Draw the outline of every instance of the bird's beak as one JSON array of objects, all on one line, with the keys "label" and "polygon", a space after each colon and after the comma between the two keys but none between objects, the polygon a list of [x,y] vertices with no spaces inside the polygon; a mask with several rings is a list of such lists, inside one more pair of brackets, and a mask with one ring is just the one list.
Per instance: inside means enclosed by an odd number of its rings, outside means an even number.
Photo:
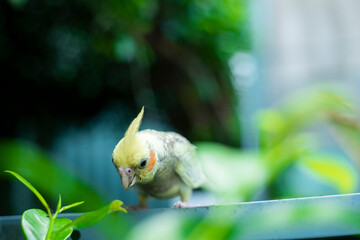
[{"label": "bird's beak", "polygon": [[133,171],[133,170],[129,168],[124,168],[120,167],[117,169],[119,174],[120,175],[123,188],[126,190],[133,186],[136,182],[136,176]]}]

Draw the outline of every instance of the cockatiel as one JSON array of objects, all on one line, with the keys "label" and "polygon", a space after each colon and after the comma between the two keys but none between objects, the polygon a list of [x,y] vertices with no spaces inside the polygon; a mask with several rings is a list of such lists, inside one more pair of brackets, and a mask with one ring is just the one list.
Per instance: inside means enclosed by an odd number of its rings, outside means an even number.
[{"label": "cockatiel", "polygon": [[147,199],[149,196],[157,198],[172,198],[180,195],[181,202],[176,203],[174,207],[183,207],[188,206],[188,202],[193,189],[198,187],[204,182],[204,176],[199,162],[196,156],[195,147],[186,139],[177,133],[171,132],[163,132],[152,130],[146,130],[138,131],[143,117],[144,107],[128,128],[124,136],[116,146],[113,152],[112,160],[121,178],[122,185],[126,190],[135,185],[138,194],[140,207],[147,207]]}]

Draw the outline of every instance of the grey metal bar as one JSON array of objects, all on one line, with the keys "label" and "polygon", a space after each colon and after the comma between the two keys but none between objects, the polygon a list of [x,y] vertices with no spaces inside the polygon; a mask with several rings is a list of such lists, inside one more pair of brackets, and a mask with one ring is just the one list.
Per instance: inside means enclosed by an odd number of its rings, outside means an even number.
[{"label": "grey metal bar", "polygon": [[[250,202],[226,205],[206,206],[195,207],[179,209],[172,208],[166,209],[154,209],[129,211],[127,217],[131,225],[145,221],[151,221],[151,219],[162,214],[178,214],[179,218],[197,217],[201,219],[205,219],[219,215],[219,221],[223,221],[223,218],[235,224],[235,228],[240,229],[239,236],[242,239],[304,239],[334,237],[356,235],[360,234],[360,193],[351,194],[290,199]],[[4,216],[0,218],[0,239],[11,239],[2,237],[6,236],[13,236],[16,229],[21,235],[20,224],[20,216]],[[81,230],[82,236],[86,236],[86,239],[94,239],[94,228]],[[59,217],[65,217],[76,218],[81,214],[63,214]],[[95,239],[100,239],[98,234]]]}]

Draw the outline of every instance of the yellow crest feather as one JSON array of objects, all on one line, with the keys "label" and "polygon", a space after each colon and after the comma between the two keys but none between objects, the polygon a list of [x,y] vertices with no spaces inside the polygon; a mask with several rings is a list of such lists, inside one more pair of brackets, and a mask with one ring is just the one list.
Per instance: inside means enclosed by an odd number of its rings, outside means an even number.
[{"label": "yellow crest feather", "polygon": [[138,132],[140,125],[142,121],[144,111],[144,107],[143,106],[139,114],[138,115],[132,122],[125,133],[124,137],[124,141],[127,142],[131,142],[136,135],[137,131]]},{"label": "yellow crest feather", "polygon": [[143,106],[140,112],[137,117],[133,120],[125,133],[124,137],[116,146],[113,154],[116,165],[125,165],[127,166],[136,164],[136,162],[132,162],[141,157],[141,156],[143,148],[141,141],[140,142],[137,136],[137,135],[140,125],[141,124],[144,112],[144,108]]}]

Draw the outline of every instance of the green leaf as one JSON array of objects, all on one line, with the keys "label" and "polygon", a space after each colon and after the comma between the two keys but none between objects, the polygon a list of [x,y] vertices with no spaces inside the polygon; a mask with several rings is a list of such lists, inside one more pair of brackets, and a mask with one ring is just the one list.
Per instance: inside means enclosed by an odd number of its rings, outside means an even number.
[{"label": "green leaf", "polygon": [[61,196],[59,193],[59,199],[58,204],[56,210],[56,214],[60,213],[61,209],[62,202],[61,201]]},{"label": "green leaf", "polygon": [[73,229],[70,224],[71,222],[71,220],[67,218],[59,218],[55,220],[52,232],[51,237],[50,239],[55,240],[62,240],[66,239],[72,234],[73,230]]},{"label": "green leaf", "polygon": [[123,202],[119,200],[115,200],[110,203],[110,204],[103,207],[98,210],[87,213],[74,220],[71,224],[71,226],[75,229],[82,229],[93,225],[110,213],[119,211],[126,212],[126,210],[120,206],[124,203]]},{"label": "green leaf", "polygon": [[314,154],[309,156],[304,157],[300,162],[306,169],[312,172],[323,180],[331,184],[338,189],[339,193],[350,193],[356,191],[357,177],[356,173],[347,161],[336,156],[320,154]]},{"label": "green leaf", "polygon": [[264,184],[267,177],[267,173],[260,155],[255,151],[246,151],[225,146],[220,144],[208,142],[196,143],[198,156],[204,173],[207,178],[207,183],[203,186],[208,190],[215,194],[225,201],[246,201],[250,200],[258,189]]},{"label": "green leaf", "polygon": [[13,171],[5,170],[5,172],[12,174],[14,176],[20,181],[34,193],[47,210],[49,215],[50,213],[51,215],[50,209],[47,203],[41,194],[26,180],[21,176]]},{"label": "green leaf", "polygon": [[48,229],[50,221],[50,220],[47,214],[43,210],[37,209],[30,209],[26,211],[25,211],[22,216],[21,221],[22,228],[27,239],[30,240],[41,240],[45,239]]},{"label": "green leaf", "polygon": [[[23,213],[21,221],[22,227],[25,235],[28,240],[44,240],[47,234],[50,222],[50,219],[47,214],[43,210],[37,209],[29,209]],[[55,219],[50,239],[57,240],[63,240],[68,238],[71,234],[73,230],[70,224],[71,220],[67,218],[58,218],[60,219]],[[70,226],[66,228],[65,226]]]},{"label": "green leaf", "polygon": [[329,113],[337,115],[338,114],[351,113],[352,109],[344,94],[342,94],[330,89],[319,89],[315,88],[315,89],[304,91],[300,91],[290,98],[286,98],[286,104],[277,110],[270,110],[262,111],[259,118],[259,124],[261,145],[262,149],[270,149],[285,140],[297,134],[312,124],[329,120]]},{"label": "green leaf", "polygon": [[60,210],[60,212],[62,212],[66,210],[80,205],[84,203],[84,201],[80,201],[82,202],[78,202],[62,207]]}]

